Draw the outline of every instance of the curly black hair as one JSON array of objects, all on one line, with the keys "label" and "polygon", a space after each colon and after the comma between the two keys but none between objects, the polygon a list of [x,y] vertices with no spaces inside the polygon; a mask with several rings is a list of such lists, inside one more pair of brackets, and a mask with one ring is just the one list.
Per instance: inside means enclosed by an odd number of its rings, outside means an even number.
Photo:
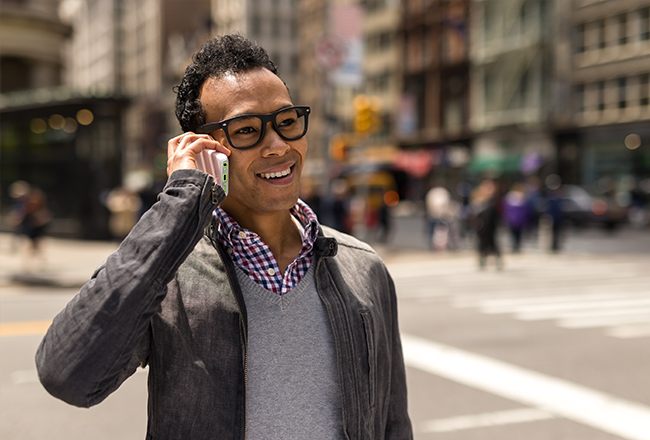
[{"label": "curly black hair", "polygon": [[195,129],[205,123],[205,115],[199,98],[202,86],[208,78],[218,78],[224,75],[242,73],[258,68],[266,68],[278,76],[277,67],[270,59],[267,52],[256,43],[238,34],[215,36],[206,42],[201,49],[192,56],[192,63],[186,68],[182,82],[173,89],[177,94],[175,106],[175,114],[184,132],[197,130]]}]

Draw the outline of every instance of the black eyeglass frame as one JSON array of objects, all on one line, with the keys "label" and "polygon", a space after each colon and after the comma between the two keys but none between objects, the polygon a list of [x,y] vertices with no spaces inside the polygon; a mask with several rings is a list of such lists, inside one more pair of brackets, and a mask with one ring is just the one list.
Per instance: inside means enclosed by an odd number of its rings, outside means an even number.
[{"label": "black eyeglass frame", "polygon": [[[198,134],[209,134],[217,130],[222,129],[225,134],[230,146],[236,149],[243,150],[253,148],[263,141],[265,136],[266,128],[268,121],[272,123],[274,129],[282,139],[289,141],[300,139],[307,133],[309,117],[311,110],[309,106],[290,106],[268,114],[251,114],[241,115],[218,122],[204,124],[198,127],[194,132]],[[262,122],[261,132],[258,141],[252,145],[247,147],[238,147],[234,146],[230,138],[227,128],[230,123],[236,119],[255,117],[259,118]],[[288,137],[282,134],[277,125],[276,118],[278,114],[295,109],[300,116],[304,117],[304,124],[303,131],[299,136],[293,137]]]}]

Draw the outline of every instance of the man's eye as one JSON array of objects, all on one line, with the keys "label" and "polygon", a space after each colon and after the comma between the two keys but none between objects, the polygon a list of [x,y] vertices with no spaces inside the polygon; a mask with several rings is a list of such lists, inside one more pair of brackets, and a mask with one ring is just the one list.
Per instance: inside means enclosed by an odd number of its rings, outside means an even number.
[{"label": "man's eye", "polygon": [[285,118],[287,119],[283,119],[278,125],[282,127],[286,127],[290,126],[296,122],[296,119],[294,118]]},{"label": "man's eye", "polygon": [[247,127],[243,127],[236,130],[234,134],[241,135],[247,135],[251,134],[256,133],[257,130],[253,127],[249,126]]}]

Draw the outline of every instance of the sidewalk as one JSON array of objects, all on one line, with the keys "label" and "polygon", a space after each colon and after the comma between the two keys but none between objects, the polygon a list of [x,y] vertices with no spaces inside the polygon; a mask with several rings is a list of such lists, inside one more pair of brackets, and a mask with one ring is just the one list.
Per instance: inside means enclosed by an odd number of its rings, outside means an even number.
[{"label": "sidewalk", "polygon": [[[25,258],[26,240],[21,238],[21,243],[16,243],[16,237],[8,233],[0,233],[0,285],[21,284],[60,287],[79,287],[88,280],[94,271],[118,245],[114,242],[73,240],[49,237],[44,238],[44,263],[35,263],[30,267],[29,260]],[[367,237],[369,243],[388,264],[394,263],[441,259],[472,259],[473,265],[476,252],[472,239],[465,240],[461,250],[450,252],[430,252],[424,231],[424,219],[418,216],[408,217],[394,218],[394,228],[388,243],[378,243]],[[567,230],[561,254],[587,254],[604,255],[616,253],[635,254],[647,254],[650,250],[650,229],[636,230],[626,226],[612,235],[596,228],[585,229],[581,231]],[[536,238],[530,237],[523,242],[523,253],[547,253],[540,250]],[[499,239],[504,255],[510,254],[510,239],[506,230],[502,228],[499,235]]]},{"label": "sidewalk", "polygon": [[[0,233],[0,287],[19,284],[58,287],[80,287],[88,280],[94,271],[119,244],[106,241],[91,241],[46,237],[43,241],[43,251],[44,261],[27,258],[28,241],[23,237],[17,237],[9,233]],[[369,242],[386,262],[399,262],[420,261],[424,259],[447,258],[467,253],[467,251],[447,254],[429,252],[419,233],[420,227],[418,219],[407,219],[399,222],[389,243],[385,244]]]},{"label": "sidewalk", "polygon": [[56,287],[79,287],[87,281],[95,270],[118,245],[111,242],[74,240],[49,237],[45,237],[43,241],[43,259],[28,258],[27,240],[22,237],[18,238],[8,233],[0,233],[0,287],[13,284],[38,285]]}]

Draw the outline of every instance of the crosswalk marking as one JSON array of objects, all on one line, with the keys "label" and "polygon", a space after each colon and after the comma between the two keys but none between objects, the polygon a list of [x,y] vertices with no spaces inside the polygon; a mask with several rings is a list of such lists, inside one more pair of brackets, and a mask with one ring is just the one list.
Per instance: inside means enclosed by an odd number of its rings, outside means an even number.
[{"label": "crosswalk marking", "polygon": [[650,315],[650,273],[647,269],[650,265],[647,256],[616,256],[605,258],[594,256],[580,256],[532,254],[523,255],[506,262],[506,269],[500,272],[495,270],[479,271],[474,256],[467,255],[463,258],[457,255],[448,260],[440,259],[418,262],[412,265],[404,264],[388,265],[396,284],[400,298],[428,302],[447,302],[457,308],[475,308],[486,314],[505,314],[523,321],[549,320],[559,327],[570,329],[602,328],[606,335],[618,338],[632,338],[649,337]]},{"label": "crosswalk marking", "polygon": [[534,408],[520,408],[517,409],[469,415],[440,419],[429,420],[420,424],[419,431],[423,433],[451,432],[455,431],[482,427],[497,426],[520,423],[544,420],[555,418],[556,416],[546,411]]},{"label": "crosswalk marking", "polygon": [[454,302],[455,307],[475,307],[478,303],[484,312],[488,313],[506,313],[517,307],[528,306],[542,306],[545,304],[549,304],[553,305],[578,301],[600,301],[644,298],[650,298],[650,291],[634,292],[624,292],[618,291],[613,293],[602,293],[563,295],[549,295],[538,297],[521,296],[493,299],[479,299],[475,298],[469,299],[460,299]]},{"label": "crosswalk marking", "polygon": [[585,318],[560,319],[557,323],[558,326],[573,329],[580,329],[606,327],[610,327],[623,325],[643,323],[650,323],[650,313],[632,316],[625,315],[621,316],[595,317]]},{"label": "crosswalk marking", "polygon": [[609,328],[606,332],[607,335],[614,337],[623,339],[641,337],[645,336],[650,337],[650,322],[645,324],[631,325],[626,325]]},{"label": "crosswalk marking", "polygon": [[591,305],[587,305],[581,308],[577,307],[573,310],[569,309],[538,311],[519,312],[514,315],[517,319],[528,321],[551,319],[566,319],[591,318],[615,316],[644,315],[650,314],[650,306],[638,307],[594,307]]},{"label": "crosswalk marking", "polygon": [[523,304],[507,307],[487,307],[480,302],[480,309],[485,313],[491,314],[502,313],[534,313],[555,312],[559,313],[567,311],[586,309],[610,309],[616,307],[639,306],[646,306],[650,304],[650,293],[636,297],[622,299],[616,298],[605,299],[597,301],[592,300],[588,298],[577,299],[571,302],[567,301],[552,302],[536,304]]},{"label": "crosswalk marking", "polygon": [[406,366],[427,372],[536,408],[542,409],[552,414],[572,420],[621,437],[628,440],[650,440],[650,407],[576,384],[565,380],[540,373],[495,359],[472,353],[409,334],[402,334],[402,342]]}]

